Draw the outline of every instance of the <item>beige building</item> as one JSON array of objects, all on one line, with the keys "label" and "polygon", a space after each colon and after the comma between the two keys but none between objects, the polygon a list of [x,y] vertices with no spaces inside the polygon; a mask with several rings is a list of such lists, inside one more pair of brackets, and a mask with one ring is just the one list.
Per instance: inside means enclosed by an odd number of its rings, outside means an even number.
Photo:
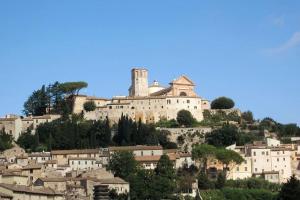
[{"label": "beige building", "polygon": [[57,165],[68,165],[69,158],[93,158],[97,160],[99,157],[100,159],[100,153],[99,149],[83,149],[81,150],[57,150],[51,151],[51,160],[55,160],[57,161]]},{"label": "beige building", "polygon": [[[73,113],[84,113],[86,118],[95,120],[104,119],[107,117],[114,123],[118,121],[122,114],[128,116],[136,121],[141,120],[146,123],[155,123],[162,119],[176,119],[178,111],[184,109],[190,111],[195,118],[200,122],[203,118],[203,110],[210,109],[210,102],[198,96],[195,91],[195,84],[187,77],[183,75],[171,82],[169,87],[161,87],[157,81],[148,88],[148,71],[142,67],[142,69],[134,68],[131,73],[132,84],[129,90],[129,96],[117,96],[110,99],[90,97],[81,95],[74,97],[74,104]],[[89,112],[84,112],[83,105],[88,101],[94,101],[97,107],[95,111]]]},{"label": "beige building", "polygon": [[102,166],[98,160],[97,162],[95,158],[85,157],[86,158],[75,157],[69,157],[68,161],[68,165],[70,166],[72,170],[92,170],[100,168],[102,168]]},{"label": "beige building", "polygon": [[30,187],[18,185],[10,184],[5,184],[1,183],[0,186],[0,192],[3,194],[13,197],[12,199],[15,200],[64,200],[63,194],[62,194],[51,189],[45,188],[39,189],[35,189]]},{"label": "beige building", "polygon": [[17,140],[21,134],[22,132],[22,121],[20,117],[15,115],[6,115],[5,117],[1,118],[0,119],[0,130],[4,130],[6,133],[12,135],[15,140]]}]

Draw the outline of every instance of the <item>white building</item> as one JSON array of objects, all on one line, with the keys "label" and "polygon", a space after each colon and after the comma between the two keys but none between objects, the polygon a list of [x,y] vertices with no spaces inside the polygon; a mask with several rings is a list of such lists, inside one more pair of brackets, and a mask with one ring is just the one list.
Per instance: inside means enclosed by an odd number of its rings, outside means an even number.
[{"label": "white building", "polygon": [[74,157],[70,157],[68,163],[72,170],[93,170],[95,169],[102,168],[102,166],[95,158],[91,158],[85,157],[87,158]]},{"label": "white building", "polygon": [[[73,113],[85,113],[85,118],[96,120],[109,118],[110,121],[116,123],[123,113],[136,121],[141,120],[146,123],[152,123],[157,122],[162,119],[176,119],[178,111],[184,109],[190,111],[195,118],[200,122],[203,118],[203,110],[210,109],[210,102],[197,95],[194,89],[195,85],[189,78],[183,75],[171,82],[169,87],[161,87],[157,81],[148,88],[148,71],[145,69],[134,68],[131,73],[132,84],[129,90],[129,96],[118,96],[111,99],[90,97],[82,95],[74,96],[74,104]],[[84,112],[83,104],[88,101],[94,101],[97,107],[95,111],[89,112]]]}]

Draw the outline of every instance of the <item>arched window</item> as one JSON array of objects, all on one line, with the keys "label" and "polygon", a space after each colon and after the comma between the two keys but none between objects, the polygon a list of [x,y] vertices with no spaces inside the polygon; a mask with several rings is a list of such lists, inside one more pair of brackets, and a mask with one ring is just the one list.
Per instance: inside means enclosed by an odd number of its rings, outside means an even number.
[{"label": "arched window", "polygon": [[180,92],[180,96],[187,96],[186,92]]}]

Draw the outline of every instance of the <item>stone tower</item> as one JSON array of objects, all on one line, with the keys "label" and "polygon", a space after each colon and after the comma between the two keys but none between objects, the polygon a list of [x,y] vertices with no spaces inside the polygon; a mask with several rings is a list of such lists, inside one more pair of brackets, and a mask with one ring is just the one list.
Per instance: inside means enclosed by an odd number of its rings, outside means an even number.
[{"label": "stone tower", "polygon": [[129,90],[129,96],[139,96],[143,97],[144,96],[148,96],[149,92],[148,87],[148,70],[144,68],[133,68],[131,71],[131,78],[132,82],[131,86]]}]

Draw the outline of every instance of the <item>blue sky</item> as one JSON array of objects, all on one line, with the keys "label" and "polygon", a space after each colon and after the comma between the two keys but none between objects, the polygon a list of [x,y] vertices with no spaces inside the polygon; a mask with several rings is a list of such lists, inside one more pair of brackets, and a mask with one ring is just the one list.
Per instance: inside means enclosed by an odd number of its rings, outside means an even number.
[{"label": "blue sky", "polygon": [[239,109],[253,111],[256,118],[271,117],[283,123],[300,123],[300,0],[286,0],[219,1],[183,1],[179,0],[135,1],[66,0],[30,1],[0,0],[0,94],[0,115],[11,113],[21,113],[23,103],[33,90],[40,88],[42,84],[47,84],[57,80],[61,82],[83,80],[89,83],[89,87],[82,92],[86,94],[107,97],[115,95],[126,95],[130,82],[130,69],[134,66],[143,66],[149,69],[150,81],[157,80],[166,85],[173,79],[182,74],[189,76],[197,85],[197,91],[199,95],[211,100],[219,96],[228,96],[234,99]]}]

